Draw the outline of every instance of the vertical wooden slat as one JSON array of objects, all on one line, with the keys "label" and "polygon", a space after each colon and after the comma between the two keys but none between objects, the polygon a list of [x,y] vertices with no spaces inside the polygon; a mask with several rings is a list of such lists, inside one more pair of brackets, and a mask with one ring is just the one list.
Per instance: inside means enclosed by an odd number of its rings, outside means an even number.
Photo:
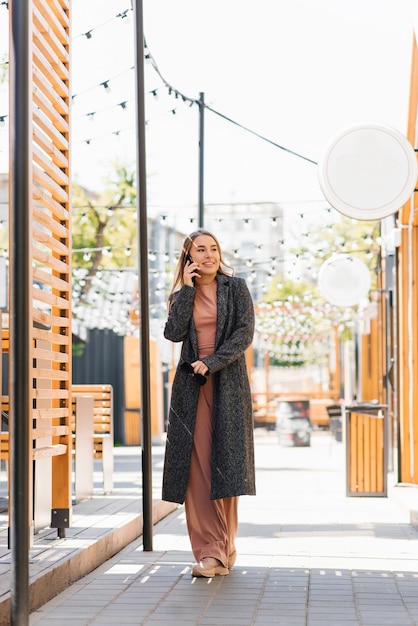
[{"label": "vertical wooden slat", "polygon": [[357,434],[357,417],[352,415],[349,425],[349,433],[348,433],[350,445],[349,448],[349,456],[350,468],[349,466],[350,477],[349,481],[350,491],[353,492],[357,491],[357,469],[358,465],[357,460],[358,449],[357,442],[358,441]]},{"label": "vertical wooden slat", "polygon": [[[418,311],[417,292],[418,270],[418,231],[417,218],[418,194],[415,192],[411,202],[407,202],[399,212],[399,223],[401,227],[401,244],[398,251],[398,299],[399,321],[399,397],[398,401],[399,411],[399,482],[418,484],[418,391],[417,387],[418,375]],[[417,146],[416,128],[417,124],[418,88],[418,50],[415,33],[413,37],[407,138],[416,150]]]}]

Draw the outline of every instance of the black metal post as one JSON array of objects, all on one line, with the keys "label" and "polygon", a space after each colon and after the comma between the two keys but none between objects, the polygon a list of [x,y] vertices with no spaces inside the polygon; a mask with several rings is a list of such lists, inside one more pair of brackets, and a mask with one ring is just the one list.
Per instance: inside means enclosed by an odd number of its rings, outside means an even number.
[{"label": "black metal post", "polygon": [[29,458],[30,418],[32,382],[30,378],[32,351],[30,340],[31,300],[31,262],[30,211],[32,178],[31,173],[31,125],[30,120],[32,96],[31,91],[31,27],[32,5],[31,0],[14,0],[10,5],[11,33],[10,56],[10,178],[9,186],[10,196],[10,350],[10,414],[11,470],[10,507],[11,583],[11,626],[23,626],[29,623],[29,554],[30,542],[29,531],[31,523],[30,516],[30,484],[31,470]]},{"label": "black metal post", "polygon": [[204,97],[204,93],[200,91],[199,104],[199,217],[198,221],[200,229],[204,227],[204,112],[205,108]]},{"label": "black metal post", "polygon": [[138,224],[138,273],[140,280],[141,374],[141,402],[142,434],[141,438],[142,452],[143,528],[143,549],[151,552],[153,548],[152,503],[152,444],[150,398],[150,368],[148,268],[147,214],[146,191],[145,108],[144,71],[144,47],[143,14],[142,0],[135,0],[134,4],[135,26],[135,50],[137,117],[137,185],[138,189],[137,198]]}]

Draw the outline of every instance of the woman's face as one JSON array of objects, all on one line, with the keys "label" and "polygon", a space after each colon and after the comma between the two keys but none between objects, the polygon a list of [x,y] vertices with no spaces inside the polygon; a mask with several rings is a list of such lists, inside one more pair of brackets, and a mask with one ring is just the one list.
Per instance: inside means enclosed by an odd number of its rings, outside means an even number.
[{"label": "woman's face", "polygon": [[215,240],[210,235],[199,235],[194,240],[190,249],[190,254],[195,262],[200,266],[198,272],[202,279],[197,278],[197,282],[205,282],[209,279],[213,279],[217,274],[220,264],[220,252]]}]

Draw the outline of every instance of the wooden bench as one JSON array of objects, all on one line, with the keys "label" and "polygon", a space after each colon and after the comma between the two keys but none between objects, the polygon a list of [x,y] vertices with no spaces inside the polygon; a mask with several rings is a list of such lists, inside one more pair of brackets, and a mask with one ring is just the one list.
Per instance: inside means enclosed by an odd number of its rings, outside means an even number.
[{"label": "wooden bench", "polygon": [[72,385],[72,394],[73,398],[79,396],[88,396],[93,398],[93,410],[94,416],[93,423],[93,455],[95,459],[101,459],[102,463],[103,479],[104,492],[109,493],[113,488],[114,453],[113,450],[114,443],[113,426],[113,389],[111,385],[107,384],[103,385],[97,384],[81,384],[79,385]]}]

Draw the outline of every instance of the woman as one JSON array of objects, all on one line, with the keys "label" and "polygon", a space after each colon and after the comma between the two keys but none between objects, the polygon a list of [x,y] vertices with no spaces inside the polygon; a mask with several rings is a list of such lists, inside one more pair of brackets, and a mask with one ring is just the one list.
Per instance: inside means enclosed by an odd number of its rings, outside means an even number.
[{"label": "woman", "polygon": [[174,342],[182,342],[181,353],[172,388],[163,477],[163,500],[185,504],[186,521],[193,553],[197,562],[192,571],[193,576],[211,577],[228,574],[236,559],[235,539],[238,527],[238,496],[255,494],[253,425],[251,395],[244,352],[252,342],[254,330],[254,307],[245,279],[231,276],[226,270],[231,268],[224,262],[219,244],[215,236],[208,231],[199,230],[186,237],[176,270],[173,287],[169,300],[169,312],[164,332],[165,337]]}]

